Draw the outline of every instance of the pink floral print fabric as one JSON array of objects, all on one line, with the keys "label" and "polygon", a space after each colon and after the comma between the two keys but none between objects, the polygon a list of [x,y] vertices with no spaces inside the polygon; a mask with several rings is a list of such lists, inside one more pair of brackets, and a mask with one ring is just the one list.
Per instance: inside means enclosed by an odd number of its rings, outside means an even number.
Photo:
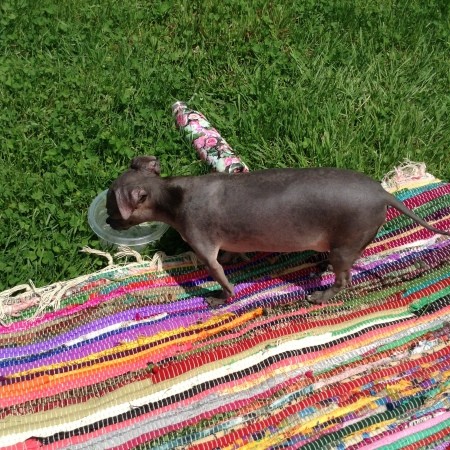
[{"label": "pink floral print fabric", "polygon": [[173,114],[178,128],[192,144],[196,150],[201,160],[205,161],[214,171],[228,173],[238,173],[250,171],[243,161],[236,155],[231,147],[215,128],[214,129],[202,113],[189,109],[184,102],[178,101],[172,107]]}]

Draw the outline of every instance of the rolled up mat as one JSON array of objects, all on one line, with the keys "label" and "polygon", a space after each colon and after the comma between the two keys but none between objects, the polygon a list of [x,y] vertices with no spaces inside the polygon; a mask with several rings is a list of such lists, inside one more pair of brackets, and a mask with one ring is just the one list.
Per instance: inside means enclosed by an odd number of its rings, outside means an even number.
[{"label": "rolled up mat", "polygon": [[172,110],[176,121],[176,125],[189,142],[194,146],[201,160],[205,161],[214,171],[228,173],[237,173],[248,172],[249,170],[245,163],[235,153],[231,147],[215,128],[211,126],[209,122],[203,114],[197,111],[189,109],[184,102],[178,101],[172,105]]}]

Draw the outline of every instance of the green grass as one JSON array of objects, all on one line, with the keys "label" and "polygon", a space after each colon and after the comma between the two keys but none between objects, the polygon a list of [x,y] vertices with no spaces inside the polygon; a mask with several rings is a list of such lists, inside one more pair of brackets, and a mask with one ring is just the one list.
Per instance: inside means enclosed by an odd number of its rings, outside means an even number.
[{"label": "green grass", "polygon": [[[103,266],[105,261],[78,252],[83,246],[100,247],[85,218],[91,199],[124,169],[134,154],[156,154],[161,160],[164,174],[198,174],[205,170],[190,147],[181,139],[173,124],[169,106],[176,100],[191,100],[189,105],[203,111],[251,168],[328,165],[358,169],[379,179],[406,157],[426,162],[430,172],[450,180],[449,59],[449,2],[445,0],[382,0],[370,2],[363,0],[246,1],[56,0],[1,0],[0,9],[0,174],[2,181],[0,199],[0,290],[32,279],[37,286],[91,272]],[[184,249],[179,238],[171,232],[158,247],[171,253]]]}]

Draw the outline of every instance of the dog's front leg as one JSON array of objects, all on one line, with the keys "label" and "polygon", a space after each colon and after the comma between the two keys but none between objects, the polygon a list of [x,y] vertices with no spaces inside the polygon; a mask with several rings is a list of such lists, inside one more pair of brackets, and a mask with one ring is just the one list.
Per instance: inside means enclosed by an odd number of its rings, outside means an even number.
[{"label": "dog's front leg", "polygon": [[191,245],[198,257],[205,265],[211,276],[221,285],[222,289],[211,293],[212,294],[205,299],[210,306],[219,306],[225,304],[227,299],[234,295],[234,287],[228,280],[221,265],[217,260],[218,253],[219,249],[210,244],[205,243],[201,245]]},{"label": "dog's front leg", "polygon": [[220,291],[215,291],[211,293],[211,295],[206,298],[208,304],[213,307],[222,305],[226,303],[226,300],[234,295],[234,286],[230,283],[225,275],[223,268],[217,261],[218,260],[215,260],[205,263],[207,269],[213,278],[224,288]]}]

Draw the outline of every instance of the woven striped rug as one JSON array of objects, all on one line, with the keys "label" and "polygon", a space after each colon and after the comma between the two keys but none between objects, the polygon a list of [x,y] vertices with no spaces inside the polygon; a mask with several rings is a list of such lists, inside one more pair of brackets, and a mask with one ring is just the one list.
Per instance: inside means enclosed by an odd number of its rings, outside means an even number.
[{"label": "woven striped rug", "polygon": [[[318,264],[327,256],[309,253],[279,255],[253,254],[248,261],[225,266],[227,274],[235,285],[237,294],[227,306],[212,310],[205,304],[204,295],[217,287],[202,267],[196,267],[188,257],[167,258],[162,267],[147,261],[110,267],[81,279],[14,296],[3,293],[0,333],[0,448],[5,449],[217,449],[442,449],[450,447],[450,240],[427,231],[391,208],[385,225],[354,267],[352,286],[325,306],[311,306],[305,299],[310,292],[327,287],[333,280],[332,272],[319,273]],[[450,230],[450,185],[436,180],[425,180],[395,192],[410,208],[440,228]]]}]

